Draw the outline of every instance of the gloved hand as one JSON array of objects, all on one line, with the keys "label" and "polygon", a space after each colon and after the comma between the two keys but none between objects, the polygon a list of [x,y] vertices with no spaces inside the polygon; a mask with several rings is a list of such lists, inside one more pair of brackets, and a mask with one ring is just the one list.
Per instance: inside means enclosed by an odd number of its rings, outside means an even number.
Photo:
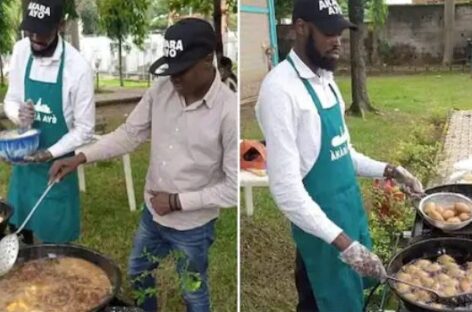
[{"label": "gloved hand", "polygon": [[408,171],[404,168],[400,166],[399,166],[395,168],[393,178],[400,184],[402,184],[406,186],[412,193],[419,194],[423,194],[424,190],[422,185],[420,181]]},{"label": "gloved hand", "polygon": [[25,103],[21,103],[19,109],[19,113],[20,125],[22,128],[26,128],[32,125],[34,121],[35,115],[35,111],[33,103],[30,99]]},{"label": "gloved hand", "polygon": [[350,266],[358,273],[363,276],[367,276],[375,278],[383,283],[386,277],[386,272],[384,267],[379,257],[370,251],[364,246],[357,241],[353,241],[345,250],[341,252],[339,257],[342,261]]},{"label": "gloved hand", "polygon": [[47,150],[39,150],[32,154],[24,157],[24,161],[26,162],[30,162],[39,163],[46,162],[52,159],[53,157],[51,153]]}]

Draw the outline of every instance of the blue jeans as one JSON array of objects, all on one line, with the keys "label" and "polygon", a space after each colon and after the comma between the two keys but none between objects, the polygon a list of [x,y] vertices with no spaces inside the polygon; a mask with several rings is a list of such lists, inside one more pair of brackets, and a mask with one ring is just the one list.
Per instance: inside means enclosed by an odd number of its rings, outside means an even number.
[{"label": "blue jeans", "polygon": [[[183,295],[187,308],[187,312],[210,312],[210,300],[207,274],[209,249],[214,239],[214,220],[198,228],[182,231],[163,226],[153,221],[151,214],[146,207],[143,213],[139,227],[135,235],[133,248],[129,260],[128,273],[131,279],[134,290],[142,294],[147,289],[156,289],[156,281],[154,273],[159,265],[159,261],[173,251],[177,252],[177,271],[180,277]],[[140,307],[147,312],[156,312],[158,304],[156,295],[148,293]],[[190,288],[185,281],[191,281],[195,281]]]}]

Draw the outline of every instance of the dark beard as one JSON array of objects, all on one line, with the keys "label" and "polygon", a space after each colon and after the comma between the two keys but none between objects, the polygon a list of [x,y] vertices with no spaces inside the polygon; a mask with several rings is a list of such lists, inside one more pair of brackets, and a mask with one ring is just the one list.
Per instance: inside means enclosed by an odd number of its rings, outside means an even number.
[{"label": "dark beard", "polygon": [[318,51],[316,48],[315,43],[313,39],[312,31],[310,31],[309,37],[306,44],[305,52],[308,58],[313,65],[319,68],[327,70],[333,72],[336,68],[337,64],[337,60],[330,58],[323,57]]},{"label": "dark beard", "polygon": [[53,55],[57,46],[58,42],[58,35],[56,35],[55,39],[52,41],[50,45],[43,50],[39,51],[34,50],[31,46],[31,51],[34,57],[49,57]]}]

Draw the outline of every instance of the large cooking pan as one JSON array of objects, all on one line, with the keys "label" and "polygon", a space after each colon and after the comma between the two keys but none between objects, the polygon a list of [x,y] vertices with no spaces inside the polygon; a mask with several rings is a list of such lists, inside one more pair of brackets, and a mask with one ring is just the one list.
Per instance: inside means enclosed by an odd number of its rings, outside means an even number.
[{"label": "large cooking pan", "polygon": [[99,253],[90,249],[84,247],[73,245],[65,245],[45,244],[43,245],[37,245],[25,247],[20,250],[17,263],[21,264],[31,260],[50,257],[61,256],[73,257],[86,260],[98,266],[107,274],[112,286],[111,294],[103,299],[101,303],[89,311],[92,312],[99,311],[108,305],[111,300],[117,295],[121,285],[121,274],[117,265],[114,261]]},{"label": "large cooking pan", "polygon": [[0,237],[2,237],[5,232],[8,222],[13,212],[12,208],[6,203],[0,200],[0,218],[1,216],[3,220],[0,223]]},{"label": "large cooking pan", "polygon": [[[442,237],[440,238],[436,238],[426,239],[407,247],[393,257],[387,268],[387,274],[392,275],[398,272],[402,266],[407,264],[413,260],[418,259],[427,259],[434,260],[439,256],[443,254],[448,254],[454,258],[460,264],[468,261],[472,261],[472,240],[470,239],[450,237]],[[388,282],[390,287],[405,305],[409,312],[455,312],[458,310],[450,309],[436,309],[423,304],[411,301],[402,296],[395,288],[393,282],[389,280]],[[463,309],[462,311],[472,311],[472,309],[468,310]]]}]

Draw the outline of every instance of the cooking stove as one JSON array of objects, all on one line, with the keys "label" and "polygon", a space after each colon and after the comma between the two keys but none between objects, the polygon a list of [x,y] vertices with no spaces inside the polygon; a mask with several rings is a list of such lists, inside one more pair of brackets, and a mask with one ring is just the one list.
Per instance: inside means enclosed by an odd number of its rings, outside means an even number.
[{"label": "cooking stove", "polygon": [[[405,232],[402,237],[397,240],[396,246],[394,246],[394,250],[399,250],[401,249],[400,245],[410,245],[423,240],[426,239],[438,237],[459,237],[472,239],[472,224],[453,232],[449,232],[438,229],[432,226],[423,219],[419,213],[417,212],[411,231]],[[426,190],[426,194],[430,194],[440,192],[452,192],[459,193],[472,198],[472,184],[452,184],[450,185],[445,185],[439,186]],[[378,310],[367,310],[370,312],[416,312],[415,307],[407,307],[401,302],[399,302],[398,307],[392,311],[385,308],[387,300],[393,294],[388,287],[384,287],[381,305]]]},{"label": "cooking stove", "polygon": [[143,312],[145,311],[141,309],[134,306],[129,300],[119,297],[115,297],[110,303],[107,307],[99,311],[100,312]]}]

